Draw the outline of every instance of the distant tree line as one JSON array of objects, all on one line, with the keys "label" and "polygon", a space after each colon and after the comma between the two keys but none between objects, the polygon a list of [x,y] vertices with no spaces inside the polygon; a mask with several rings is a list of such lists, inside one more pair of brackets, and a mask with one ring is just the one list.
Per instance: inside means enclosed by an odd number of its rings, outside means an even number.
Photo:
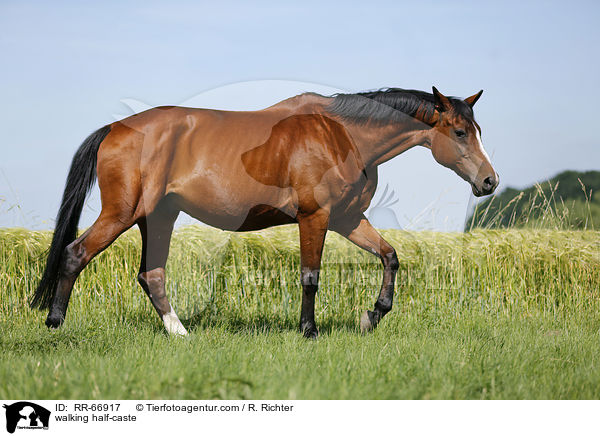
[{"label": "distant tree line", "polygon": [[579,172],[575,171],[565,171],[552,178],[522,190],[515,189],[510,187],[478,204],[464,226],[466,231],[475,228],[507,228],[511,227],[524,228],[592,229],[600,230],[600,171]]}]

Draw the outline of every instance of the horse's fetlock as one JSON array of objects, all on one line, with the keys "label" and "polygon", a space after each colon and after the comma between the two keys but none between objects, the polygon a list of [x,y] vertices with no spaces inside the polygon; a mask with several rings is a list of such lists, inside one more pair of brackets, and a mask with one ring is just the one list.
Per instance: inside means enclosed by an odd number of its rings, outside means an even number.
[{"label": "horse's fetlock", "polygon": [[142,272],[138,274],[137,279],[139,284],[143,287],[147,286],[148,284],[145,273]]},{"label": "horse's fetlock", "polygon": [[382,318],[385,314],[386,314],[391,311],[393,304],[391,300],[385,300],[377,301],[375,305],[376,312],[380,313]]}]

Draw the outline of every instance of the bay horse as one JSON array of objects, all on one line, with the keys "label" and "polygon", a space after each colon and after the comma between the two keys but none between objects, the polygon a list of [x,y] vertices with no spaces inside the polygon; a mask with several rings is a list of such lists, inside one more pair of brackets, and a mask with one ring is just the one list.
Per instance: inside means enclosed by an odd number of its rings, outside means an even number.
[{"label": "bay horse", "polygon": [[[299,329],[304,336],[314,339],[318,334],[314,313],[321,258],[326,232],[330,229],[380,258],[383,265],[383,282],[373,310],[364,312],[360,320],[362,332],[372,330],[392,307],[395,279],[399,261],[395,251],[370,224],[364,214],[377,188],[377,167],[410,148],[419,145],[429,148],[437,162],[452,170],[471,185],[474,196],[492,194],[500,180],[482,146],[479,125],[474,121],[473,107],[483,91],[465,99],[444,96],[433,86],[433,93],[395,88],[351,94],[322,95],[306,92],[262,110],[241,112],[167,106],[154,108],[102,127],[85,140],[75,154],[69,171],[43,276],[30,303],[32,308],[49,309],[46,325],[56,329],[63,323],[74,282],[86,265],[126,230],[137,223],[142,235],[142,254],[138,280],[170,334],[183,335],[188,334],[169,302],[165,290],[165,268],[174,223],[180,210],[216,228],[232,231],[250,231],[283,224],[298,223],[300,239],[302,301]],[[85,199],[97,177],[101,194],[102,211],[93,225],[77,238],[77,227]]]}]

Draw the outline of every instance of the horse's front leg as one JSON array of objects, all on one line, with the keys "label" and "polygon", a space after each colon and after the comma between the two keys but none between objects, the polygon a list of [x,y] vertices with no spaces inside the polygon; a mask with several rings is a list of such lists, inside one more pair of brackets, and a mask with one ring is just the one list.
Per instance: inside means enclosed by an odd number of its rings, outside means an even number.
[{"label": "horse's front leg", "polygon": [[379,322],[392,308],[395,280],[396,273],[398,269],[399,265],[398,259],[394,248],[388,243],[381,236],[372,226],[364,215],[348,219],[332,228],[334,230],[361,248],[379,257],[383,263],[384,271],[381,289],[373,311],[365,311],[361,317],[360,326],[363,333],[367,332],[375,328]]},{"label": "horse's front leg", "polygon": [[314,317],[315,298],[318,287],[318,283],[323,246],[328,226],[329,216],[329,212],[323,209],[319,210],[309,215],[302,215],[298,216],[300,235],[301,275],[301,281],[303,290],[301,314],[300,319],[300,330],[306,338],[317,338],[318,332]]}]

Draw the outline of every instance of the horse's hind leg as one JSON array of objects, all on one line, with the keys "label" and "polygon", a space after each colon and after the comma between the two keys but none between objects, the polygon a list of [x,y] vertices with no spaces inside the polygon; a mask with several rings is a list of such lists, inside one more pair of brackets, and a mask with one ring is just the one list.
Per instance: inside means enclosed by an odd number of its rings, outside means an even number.
[{"label": "horse's hind leg", "polygon": [[329,213],[322,209],[308,216],[303,216],[298,218],[300,238],[301,270],[301,279],[303,291],[300,324],[300,330],[305,337],[313,339],[319,336],[314,317],[315,298],[318,287],[318,283],[322,252],[329,221]]},{"label": "horse's hind leg", "polygon": [[95,223],[83,234],[65,248],[57,286],[46,322],[47,327],[58,328],[64,321],[70,297],[75,281],[80,273],[90,261],[112,243],[119,235],[132,226],[134,222],[128,223],[107,213],[101,213]]},{"label": "horse's hind leg", "polygon": [[361,248],[379,257],[383,264],[384,268],[383,280],[380,292],[373,311],[365,311],[361,318],[360,326],[363,333],[374,329],[382,318],[390,311],[392,307],[396,272],[397,272],[399,265],[398,259],[394,248],[382,238],[380,234],[372,226],[364,215],[350,220],[341,225],[333,229]]},{"label": "horse's hind leg", "polygon": [[173,226],[178,214],[178,210],[169,209],[168,205],[162,203],[152,214],[138,221],[142,237],[142,256],[138,280],[140,284],[149,297],[155,309],[162,320],[167,331],[172,334],[181,335],[187,335],[187,331],[170,305],[165,290],[165,269]]}]

